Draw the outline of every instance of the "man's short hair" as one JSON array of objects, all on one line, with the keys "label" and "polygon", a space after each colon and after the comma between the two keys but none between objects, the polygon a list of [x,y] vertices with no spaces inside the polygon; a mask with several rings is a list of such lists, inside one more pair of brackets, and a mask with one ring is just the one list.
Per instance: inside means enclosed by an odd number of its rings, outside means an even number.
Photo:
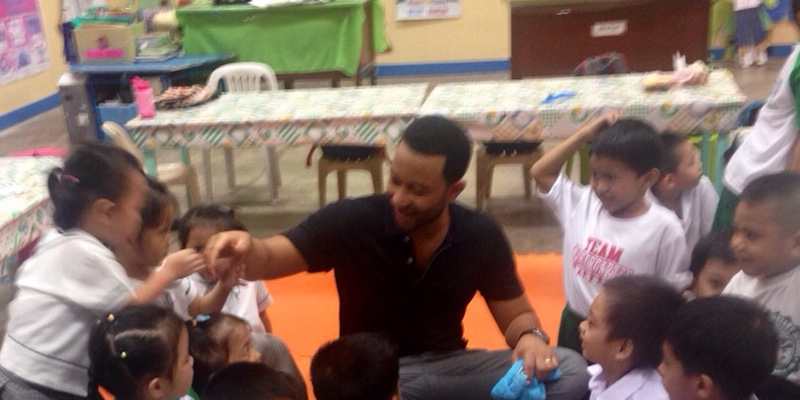
[{"label": "man's short hair", "polygon": [[632,119],[621,119],[614,124],[600,131],[590,146],[589,154],[612,159],[622,162],[640,175],[644,174],[653,169],[661,169],[663,156],[663,146],[654,128],[643,121]]},{"label": "man's short hair", "polygon": [[341,337],[320,347],[312,359],[310,373],[314,394],[318,400],[388,400],[398,392],[399,374],[399,361],[395,346],[383,335],[375,333],[359,333]]},{"label": "man's short hair", "polygon": [[662,345],[666,331],[676,311],[685,301],[681,294],[673,287],[658,277],[645,275],[627,275],[614,278],[605,283],[603,287],[608,300],[607,319],[609,326],[609,339],[629,339],[633,344],[633,351],[630,368],[655,368],[660,364],[662,357]]},{"label": "man's short hair", "polygon": [[759,177],[748,184],[741,193],[739,200],[752,205],[762,205],[769,202],[774,205],[773,216],[773,222],[779,222],[785,228],[790,231],[800,230],[800,185],[800,175],[790,172],[781,172]]},{"label": "man's short hair", "polygon": [[675,319],[667,334],[666,341],[687,375],[707,374],[728,399],[746,399],[769,377],[775,366],[778,348],[778,339],[769,313],[752,300],[733,296],[713,296],[694,300],[684,305],[676,314]]},{"label": "man's short hair", "polygon": [[443,170],[445,181],[450,184],[461,180],[466,172],[470,161],[472,149],[471,142],[465,129],[449,119],[438,116],[426,116],[414,120],[406,129],[401,140],[414,151],[426,155],[445,156],[445,164]]}]

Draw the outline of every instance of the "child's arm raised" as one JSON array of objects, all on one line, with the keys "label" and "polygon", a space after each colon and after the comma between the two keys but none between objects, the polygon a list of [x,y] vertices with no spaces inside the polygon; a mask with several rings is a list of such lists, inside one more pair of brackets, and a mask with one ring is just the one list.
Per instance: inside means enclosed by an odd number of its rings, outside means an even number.
[{"label": "child's arm raised", "polygon": [[600,116],[593,119],[584,125],[574,134],[559,144],[551,150],[545,153],[543,157],[532,166],[531,173],[541,192],[549,192],[559,176],[561,169],[568,159],[573,154],[579,149],[582,144],[591,141],[601,129],[616,122],[620,118],[620,113],[615,111],[605,113]]},{"label": "child's arm raised", "polygon": [[239,267],[228,267],[220,276],[220,278],[214,286],[207,294],[196,296],[189,305],[189,315],[193,317],[202,314],[208,314],[221,311],[232,289],[236,286],[240,284],[240,278],[242,275],[243,266]]},{"label": "child's arm raised", "polygon": [[206,268],[205,258],[199,253],[192,249],[184,249],[168,256],[161,267],[155,270],[140,287],[135,290],[134,297],[130,304],[146,304],[151,302],[157,298],[164,290],[168,286],[174,281]]}]

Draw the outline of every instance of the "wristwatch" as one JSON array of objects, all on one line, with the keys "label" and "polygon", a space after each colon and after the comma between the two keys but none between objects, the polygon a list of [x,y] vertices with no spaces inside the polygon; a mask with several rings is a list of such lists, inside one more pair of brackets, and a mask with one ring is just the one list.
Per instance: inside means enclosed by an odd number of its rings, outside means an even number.
[{"label": "wristwatch", "polygon": [[544,342],[549,345],[551,340],[549,336],[542,330],[538,327],[533,327],[524,330],[520,333],[519,338],[526,334],[531,334],[542,340]]}]

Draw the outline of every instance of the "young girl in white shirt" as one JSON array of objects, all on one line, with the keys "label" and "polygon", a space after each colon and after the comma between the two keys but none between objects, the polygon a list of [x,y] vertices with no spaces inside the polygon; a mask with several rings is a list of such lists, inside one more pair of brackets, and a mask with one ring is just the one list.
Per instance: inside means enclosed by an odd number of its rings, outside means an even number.
[{"label": "young girl in white shirt", "polygon": [[153,305],[127,307],[116,313],[110,314],[100,320],[93,330],[89,342],[89,357],[91,361],[90,370],[89,399],[102,399],[97,386],[101,386],[115,396],[116,400],[149,400],[178,398],[188,393],[193,377],[193,360],[188,350],[188,334],[186,326],[172,311]]},{"label": "young girl in white shirt", "polygon": [[77,149],[65,162],[63,168],[55,168],[48,177],[48,189],[55,208],[53,218],[57,227],[46,233],[38,244],[33,255],[20,268],[16,277],[17,294],[9,306],[9,317],[6,334],[0,354],[0,399],[71,399],[86,398],[87,391],[89,359],[87,350],[89,333],[99,317],[131,303],[144,303],[152,300],[152,293],[160,292],[166,283],[174,279],[175,271],[166,269],[151,277],[138,289],[131,288],[125,271],[115,258],[113,251],[128,245],[138,235],[141,224],[141,211],[147,187],[144,174],[136,158],[118,147],[101,144],[92,144]]},{"label": "young girl in white shirt", "polygon": [[682,295],[672,286],[654,276],[629,275],[615,278],[606,282],[591,306],[589,316],[580,325],[583,356],[589,360],[598,363],[588,368],[591,376],[589,386],[591,393],[590,400],[670,400],[661,382],[661,377],[656,369],[662,360],[661,345],[674,315],[684,302]]},{"label": "young girl in white shirt", "polygon": [[116,254],[120,262],[126,270],[133,286],[137,287],[164,268],[180,272],[174,281],[168,283],[165,290],[155,294],[153,303],[170,309],[186,322],[195,316],[220,311],[233,287],[239,284],[238,276],[233,268],[226,271],[223,278],[210,287],[208,291],[199,291],[187,276],[206,267],[205,260],[202,254],[192,249],[184,249],[168,255],[171,238],[170,231],[175,219],[177,207],[177,201],[164,184],[148,177],[148,190],[145,203],[141,210],[142,218],[142,227],[138,235],[129,246],[120,249]]}]

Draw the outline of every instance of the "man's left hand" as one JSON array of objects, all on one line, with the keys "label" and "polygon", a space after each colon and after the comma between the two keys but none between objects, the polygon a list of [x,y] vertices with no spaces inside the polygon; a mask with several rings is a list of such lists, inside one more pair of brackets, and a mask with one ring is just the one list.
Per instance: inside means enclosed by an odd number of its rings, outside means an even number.
[{"label": "man's left hand", "polygon": [[526,334],[520,337],[512,353],[512,360],[523,359],[525,373],[529,378],[535,375],[536,378],[541,381],[545,379],[548,374],[558,367],[559,364],[554,349],[547,344],[542,340],[534,335]]}]

